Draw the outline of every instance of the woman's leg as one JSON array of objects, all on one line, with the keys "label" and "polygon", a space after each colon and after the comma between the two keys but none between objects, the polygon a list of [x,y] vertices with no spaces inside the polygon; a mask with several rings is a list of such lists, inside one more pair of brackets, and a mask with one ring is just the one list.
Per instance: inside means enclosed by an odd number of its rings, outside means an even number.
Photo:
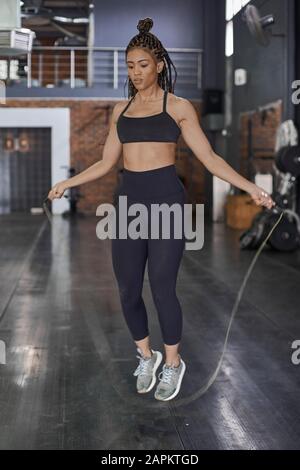
[{"label": "woman's leg", "polygon": [[137,341],[145,340],[145,352],[147,352],[147,338],[149,334],[147,314],[144,302],[142,297],[142,293],[144,274],[147,257],[147,240],[140,239],[134,240],[129,238],[125,239],[112,239],[112,259],[115,276],[118,284],[120,299],[124,316],[128,327],[134,340]]},{"label": "woman's leg", "polygon": [[183,323],[181,307],[176,292],[176,287],[178,272],[185,246],[184,226],[183,217],[184,202],[186,202],[186,196],[185,192],[181,192],[176,195],[165,198],[163,202],[170,204],[179,203],[181,207],[181,217],[177,219],[176,227],[178,230],[181,225],[181,238],[176,239],[174,235],[174,215],[170,217],[170,239],[162,239],[162,230],[159,231],[160,234],[159,239],[149,239],[148,248],[148,268],[149,280],[154,302],[157,310],[164,343],[167,364],[177,366],[179,362],[178,350],[182,334],[182,325]]},{"label": "woman's leg", "polygon": [[168,364],[172,363],[178,364],[178,348],[182,333],[182,310],[176,292],[176,286],[177,276],[184,248],[185,241],[180,240],[149,240],[148,263],[148,272],[150,285],[154,302],[157,310],[164,343],[165,344],[166,360]]},{"label": "woman's leg", "polygon": [[148,358],[152,356],[152,353],[150,343],[150,339],[148,335],[146,338],[140,341],[135,341],[137,347],[141,350],[144,357]]},{"label": "woman's leg", "polygon": [[166,358],[165,363],[170,366],[173,365],[176,367],[178,367],[180,363],[180,361],[178,353],[179,343],[177,345],[173,345],[171,346],[164,344],[165,354]]}]

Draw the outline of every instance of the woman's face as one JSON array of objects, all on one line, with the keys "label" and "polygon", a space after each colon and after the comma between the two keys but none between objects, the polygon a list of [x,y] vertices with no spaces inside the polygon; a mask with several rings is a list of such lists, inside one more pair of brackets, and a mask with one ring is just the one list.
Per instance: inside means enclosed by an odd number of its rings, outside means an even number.
[{"label": "woman's face", "polygon": [[153,84],[153,83],[157,83],[157,75],[163,69],[164,63],[163,61],[156,63],[151,54],[143,49],[136,48],[129,51],[127,55],[127,61],[128,75],[137,90],[144,89]]}]

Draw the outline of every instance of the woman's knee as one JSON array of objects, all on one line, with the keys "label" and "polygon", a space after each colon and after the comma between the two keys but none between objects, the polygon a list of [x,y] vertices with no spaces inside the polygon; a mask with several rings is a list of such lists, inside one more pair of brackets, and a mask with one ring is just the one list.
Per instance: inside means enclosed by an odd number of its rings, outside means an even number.
[{"label": "woman's knee", "polygon": [[133,308],[140,303],[141,299],[142,289],[135,285],[126,284],[128,285],[119,285],[119,292],[122,303]]},{"label": "woman's knee", "polygon": [[178,301],[176,293],[176,289],[175,284],[173,281],[172,283],[168,282],[162,283],[155,282],[150,284],[151,288],[152,295],[156,305],[171,305]]}]

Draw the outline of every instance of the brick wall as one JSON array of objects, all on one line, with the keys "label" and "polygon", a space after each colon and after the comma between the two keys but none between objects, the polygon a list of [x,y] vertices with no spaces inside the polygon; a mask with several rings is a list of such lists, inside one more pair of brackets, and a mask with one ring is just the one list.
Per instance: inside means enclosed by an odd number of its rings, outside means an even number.
[{"label": "brick wall", "polygon": [[282,121],[282,101],[280,100],[273,103],[267,104],[264,106],[265,110],[244,112],[240,114],[240,124],[239,128],[240,146],[240,173],[247,178],[250,178],[249,157],[248,159],[249,145],[249,119],[252,123],[252,145],[254,150],[253,153],[253,167],[254,173],[259,172],[265,173],[270,172],[272,173],[272,167],[274,159],[276,132],[278,127]]},{"label": "brick wall", "polygon": [[[6,107],[38,108],[43,107],[68,107],[70,111],[71,128],[70,132],[71,164],[75,169],[77,174],[102,158],[103,149],[109,129],[110,116],[115,102],[100,100],[72,100],[66,99],[42,100],[7,99]],[[204,203],[204,167],[195,157],[180,136],[176,152],[176,166],[179,176],[183,178],[190,200],[199,203]],[[118,170],[124,166],[122,157],[117,166],[102,178],[79,186],[79,190],[82,197],[79,201],[78,210],[87,214],[95,214],[97,206],[101,203],[113,201],[113,196],[118,180]],[[193,104],[200,119],[201,106],[198,102]]]}]

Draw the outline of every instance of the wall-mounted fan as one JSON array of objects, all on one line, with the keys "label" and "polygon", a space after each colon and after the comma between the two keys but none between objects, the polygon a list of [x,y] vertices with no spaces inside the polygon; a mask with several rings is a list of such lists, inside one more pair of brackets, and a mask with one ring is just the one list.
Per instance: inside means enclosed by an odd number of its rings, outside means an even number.
[{"label": "wall-mounted fan", "polygon": [[242,18],[246,23],[251,34],[259,44],[265,47],[269,45],[271,37],[284,37],[284,34],[273,34],[269,27],[275,23],[274,16],[271,14],[261,17],[259,12],[257,8],[253,5],[247,5],[242,15]]}]

